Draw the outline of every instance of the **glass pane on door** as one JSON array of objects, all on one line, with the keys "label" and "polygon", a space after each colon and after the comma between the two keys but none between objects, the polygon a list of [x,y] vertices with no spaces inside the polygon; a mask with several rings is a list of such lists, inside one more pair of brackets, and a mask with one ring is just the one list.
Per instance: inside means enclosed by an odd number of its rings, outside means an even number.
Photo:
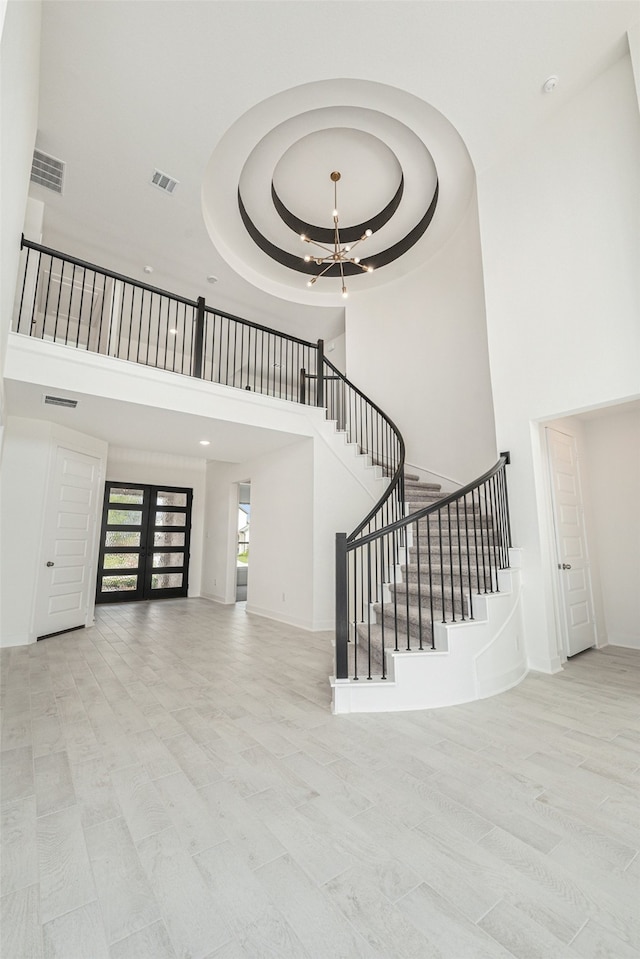
[{"label": "glass pane on door", "polygon": [[131,504],[142,505],[144,501],[144,489],[137,489],[118,487],[112,487],[110,491],[109,502],[114,503]]},{"label": "glass pane on door", "polygon": [[138,575],[125,576],[118,575],[102,576],[102,592],[116,592],[137,590],[138,585]]},{"label": "glass pane on door", "polygon": [[151,580],[151,585],[153,590],[159,589],[176,588],[181,587],[183,582],[183,573],[172,573],[168,574],[164,573],[162,574],[153,574]]},{"label": "glass pane on door", "polygon": [[186,514],[184,513],[156,511],[155,518],[155,526],[176,526],[181,527],[185,525],[186,519]]},{"label": "glass pane on door", "polygon": [[156,547],[182,547],[185,543],[185,532],[160,532],[156,531],[154,534],[154,540],[153,545]]},{"label": "glass pane on door", "polygon": [[142,512],[137,510],[115,509],[110,509],[108,512],[108,523],[111,525],[125,525],[140,526],[142,523]]}]

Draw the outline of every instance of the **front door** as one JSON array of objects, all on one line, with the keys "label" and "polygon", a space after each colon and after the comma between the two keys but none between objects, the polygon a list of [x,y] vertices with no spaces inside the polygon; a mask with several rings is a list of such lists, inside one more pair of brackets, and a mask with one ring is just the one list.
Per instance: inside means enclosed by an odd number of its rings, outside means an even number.
[{"label": "front door", "polygon": [[35,613],[35,634],[40,638],[86,625],[93,591],[93,581],[96,527],[99,510],[100,458],[59,446],[55,450],[45,517]]},{"label": "front door", "polygon": [[557,570],[565,651],[569,657],[596,644],[596,636],[591,589],[590,569],[585,530],[576,441],[573,436],[548,427],[547,432],[557,553]]},{"label": "front door", "polygon": [[188,588],[189,547],[191,524],[192,490],[186,488],[162,487],[108,481],[105,486],[105,492],[96,596],[96,603],[120,602],[186,596]]}]

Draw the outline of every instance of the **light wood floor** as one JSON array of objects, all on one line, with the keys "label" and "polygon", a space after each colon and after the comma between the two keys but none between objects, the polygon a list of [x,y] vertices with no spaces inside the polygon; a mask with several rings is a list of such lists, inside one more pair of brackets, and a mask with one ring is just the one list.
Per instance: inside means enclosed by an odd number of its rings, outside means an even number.
[{"label": "light wood floor", "polygon": [[312,959],[484,959],[488,957],[621,959],[640,956],[639,900],[640,652],[612,648],[584,653],[556,677],[531,675],[519,688],[487,701],[429,712],[333,717],[329,711],[330,635],[301,632],[199,599],[100,607],[96,627],[3,652],[2,813],[2,959],[120,959],[308,957]]}]

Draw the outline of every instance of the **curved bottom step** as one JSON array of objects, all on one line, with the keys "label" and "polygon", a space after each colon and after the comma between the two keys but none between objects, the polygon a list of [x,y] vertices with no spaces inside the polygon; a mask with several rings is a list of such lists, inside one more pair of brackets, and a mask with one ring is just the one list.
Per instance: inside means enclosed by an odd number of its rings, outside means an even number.
[{"label": "curved bottom step", "polygon": [[386,651],[387,679],[332,680],[332,708],[335,713],[394,711],[435,708],[468,702],[498,694],[518,684],[528,672],[522,630],[520,576],[513,560],[519,551],[512,550],[512,568],[500,572],[500,593],[477,596],[478,619],[461,623],[437,624],[435,628],[435,648],[418,651]]}]

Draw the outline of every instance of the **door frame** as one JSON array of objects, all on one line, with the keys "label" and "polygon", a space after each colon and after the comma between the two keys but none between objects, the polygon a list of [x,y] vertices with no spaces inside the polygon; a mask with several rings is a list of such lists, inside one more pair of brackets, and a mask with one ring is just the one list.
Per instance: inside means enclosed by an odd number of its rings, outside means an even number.
[{"label": "door frame", "polygon": [[[95,602],[99,605],[124,602],[132,602],[170,598],[186,598],[188,594],[189,579],[191,530],[193,513],[193,489],[189,487],[178,487],[167,484],[155,484],[108,480],[104,484],[103,506],[101,514],[98,554],[96,569]],[[183,552],[185,561],[181,568],[157,567],[167,573],[182,571],[183,579],[181,587],[166,587],[153,590],[147,590],[145,581],[148,573],[152,577],[154,568],[146,563],[131,572],[138,576],[139,584],[136,590],[103,594],[100,588],[104,557],[107,550],[115,552],[121,551],[144,554],[146,560],[150,560],[154,552]],[[124,547],[105,547],[104,538],[107,516],[114,505],[109,500],[109,492],[114,489],[125,488],[145,491],[143,504],[130,504],[129,509],[142,512],[143,516],[141,525],[128,527],[129,531],[141,530],[140,548]],[[159,508],[151,500],[158,491],[186,493],[186,506],[166,506],[166,512],[185,512],[188,522],[178,530],[184,533],[184,545],[180,547],[155,547],[152,542],[152,534],[160,530],[151,521],[151,514]],[[142,532],[146,529],[147,543],[142,542]]]}]

